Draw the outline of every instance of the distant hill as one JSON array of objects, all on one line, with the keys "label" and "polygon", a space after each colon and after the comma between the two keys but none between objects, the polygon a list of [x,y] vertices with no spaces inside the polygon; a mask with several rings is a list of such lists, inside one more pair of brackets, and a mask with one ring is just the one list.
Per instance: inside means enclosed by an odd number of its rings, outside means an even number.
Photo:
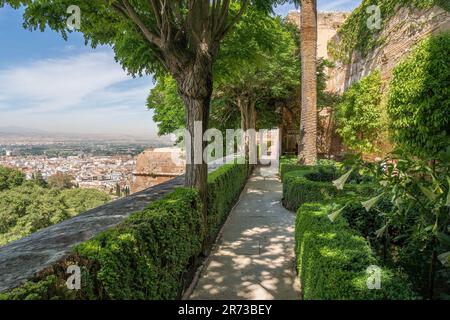
[{"label": "distant hill", "polygon": [[49,132],[44,130],[14,126],[7,126],[5,127],[0,127],[0,140],[6,140],[13,141],[18,139],[22,140],[28,138],[33,141],[48,140],[64,142],[95,141],[100,141],[121,143],[134,142],[154,142],[163,143],[167,141],[169,143],[169,137],[147,136],[149,137],[141,136],[136,136],[127,134],[101,133],[94,134],[88,133],[67,133]]},{"label": "distant hill", "polygon": [[18,134],[22,135],[27,134],[47,134],[49,133],[43,130],[42,130],[27,128],[15,126],[9,126],[5,127],[0,127],[0,134]]}]

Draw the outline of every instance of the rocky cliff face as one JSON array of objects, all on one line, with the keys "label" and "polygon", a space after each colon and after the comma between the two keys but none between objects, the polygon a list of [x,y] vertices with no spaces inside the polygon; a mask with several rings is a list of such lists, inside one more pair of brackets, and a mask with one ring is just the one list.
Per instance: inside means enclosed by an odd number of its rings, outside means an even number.
[{"label": "rocky cliff face", "polygon": [[[450,30],[450,12],[436,6],[429,9],[414,9],[407,7],[400,8],[392,18],[388,21],[378,37],[383,40],[381,45],[372,50],[366,57],[362,57],[358,52],[353,52],[350,63],[335,61],[335,68],[329,70],[329,78],[327,84],[327,91],[336,92],[341,94],[353,83],[368,75],[375,70],[380,70],[384,85],[388,84],[392,76],[392,72],[394,68],[411,50],[416,44],[429,35],[438,33],[446,30]],[[336,33],[330,41],[339,43],[339,37]]]}]

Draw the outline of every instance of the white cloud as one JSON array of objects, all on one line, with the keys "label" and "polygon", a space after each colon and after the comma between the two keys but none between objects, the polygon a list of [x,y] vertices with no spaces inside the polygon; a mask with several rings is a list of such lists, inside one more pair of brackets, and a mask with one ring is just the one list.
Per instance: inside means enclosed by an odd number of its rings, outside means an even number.
[{"label": "white cloud", "polygon": [[[3,96],[3,104],[8,103],[12,108],[27,109],[33,112],[41,112],[79,107],[84,108],[83,104],[94,101],[106,103],[118,101],[118,96],[124,94],[120,88],[110,88],[112,86],[124,83],[131,79],[114,60],[112,53],[102,52],[92,52],[66,58],[50,59],[39,61],[26,65],[0,70],[0,96]],[[145,91],[141,88],[139,97],[145,99],[144,93],[148,93],[149,87]],[[115,99],[110,101],[107,99]]]},{"label": "white cloud", "polygon": [[50,128],[71,132],[80,131],[109,132],[114,128],[122,128],[124,132],[148,132],[157,130],[151,118],[151,113],[147,112],[145,104],[148,93],[153,85],[151,78],[135,79],[127,75],[115,61],[112,52],[104,51],[97,51],[64,57],[42,60],[19,66],[12,66],[5,69],[0,69],[0,125],[16,125],[46,129]]}]

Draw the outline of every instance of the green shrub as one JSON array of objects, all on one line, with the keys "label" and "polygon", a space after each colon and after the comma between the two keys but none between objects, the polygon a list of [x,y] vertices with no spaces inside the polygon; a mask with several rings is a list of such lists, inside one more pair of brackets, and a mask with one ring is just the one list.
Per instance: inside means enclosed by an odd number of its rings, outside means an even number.
[{"label": "green shrub", "polygon": [[280,158],[279,169],[279,175],[281,180],[283,181],[283,179],[286,173],[293,171],[301,170],[303,169],[307,170],[309,168],[308,166],[300,165],[298,164],[298,160],[297,156],[283,156]]},{"label": "green shrub", "polygon": [[22,185],[25,180],[25,174],[18,170],[0,166],[0,191],[6,190],[15,187]]},{"label": "green shrub", "polygon": [[412,155],[429,158],[444,150],[450,145],[450,33],[447,32],[437,36],[432,36],[420,43],[406,59],[395,67],[389,93],[388,110],[394,142],[405,151]]},{"label": "green shrub", "polygon": [[193,189],[179,188],[162,199],[151,203],[146,209],[131,216],[118,226],[101,233],[92,239],[75,247],[74,252],[67,260],[74,262],[82,268],[81,288],[75,295],[68,290],[57,290],[63,286],[65,276],[58,266],[53,267],[52,274],[41,280],[31,281],[20,287],[0,296],[3,299],[74,299],[174,299],[179,297],[184,285],[183,274],[201,252],[206,227],[202,214],[201,202],[197,191]]},{"label": "green shrub", "polygon": [[337,106],[336,114],[337,132],[342,138],[346,146],[351,150],[363,153],[372,152],[377,150],[377,144],[381,139],[386,127],[383,115],[384,111],[381,104],[382,98],[382,89],[381,76],[379,71],[375,71],[368,76],[353,84],[350,87],[344,94],[341,101]]},{"label": "green shrub", "polygon": [[68,209],[71,215],[78,214],[89,210],[97,207],[111,200],[111,197],[103,191],[92,189],[84,189],[77,188],[73,189],[66,189],[61,191],[61,197],[63,201],[69,209]]},{"label": "green shrub", "polygon": [[[9,292],[0,294],[0,300],[20,299],[178,299],[191,280],[185,273],[196,266],[196,261],[201,255],[206,244],[214,239],[218,230],[238,197],[247,179],[247,165],[232,164],[221,167],[208,176],[208,218],[206,222],[203,216],[201,202],[197,190],[180,187],[162,199],[151,203],[145,210],[134,214],[116,227],[101,233],[92,239],[75,247],[72,255],[59,264],[55,265],[46,273]],[[71,291],[65,287],[67,265],[74,264],[80,266],[82,274],[81,291]]]},{"label": "green shrub", "polygon": [[37,182],[27,181],[20,186],[16,187],[0,192],[0,246],[19,239],[41,229],[60,222],[71,217],[107,202],[111,198],[106,194],[98,190],[86,189],[72,189],[64,190],[52,189],[40,186]]},{"label": "green shrub", "polygon": [[381,269],[381,289],[368,290],[367,281],[369,275],[366,270],[370,265],[379,265],[377,259],[373,256],[369,245],[365,239],[351,230],[344,218],[340,217],[332,223],[327,216],[330,212],[330,206],[317,203],[309,203],[301,206],[297,213],[296,228],[295,233],[297,264],[304,299],[350,299],[354,300],[369,299],[413,299],[417,296],[411,291],[411,286],[405,277],[386,268]]},{"label": "green shrub", "polygon": [[53,224],[58,223],[70,217],[67,209],[65,205],[61,200],[60,195],[58,190],[43,188],[37,185],[30,183],[25,183],[24,185],[7,190],[0,193],[0,246],[19,239],[34,232]]},{"label": "green shrub", "polygon": [[200,199],[197,192],[191,189],[179,188],[162,199],[152,203],[143,211],[133,215],[118,227],[100,234],[93,239],[78,246],[75,250],[81,257],[87,259],[93,267],[89,272],[90,282],[99,283],[97,296],[109,299],[173,299],[179,296],[183,287],[181,280],[184,272],[192,262],[201,252],[206,226],[203,220]]},{"label": "green shrub", "polygon": [[226,219],[230,211],[238,199],[247,179],[248,166],[243,164],[226,164],[208,175],[207,193],[208,191],[208,234],[209,240],[214,240],[219,230]]},{"label": "green shrub", "polygon": [[[355,192],[365,194],[370,193],[371,187],[369,183],[351,183],[353,179],[349,179],[350,183],[346,183],[343,190],[339,190],[332,184],[332,180],[339,177],[342,174],[338,171],[334,172],[330,169],[326,169],[322,167],[310,167],[305,170],[292,171],[285,174],[283,182],[283,204],[288,210],[296,211],[299,207],[301,205],[308,202],[327,201],[339,196],[343,196],[351,192]],[[355,182],[359,182],[357,179]]]}]

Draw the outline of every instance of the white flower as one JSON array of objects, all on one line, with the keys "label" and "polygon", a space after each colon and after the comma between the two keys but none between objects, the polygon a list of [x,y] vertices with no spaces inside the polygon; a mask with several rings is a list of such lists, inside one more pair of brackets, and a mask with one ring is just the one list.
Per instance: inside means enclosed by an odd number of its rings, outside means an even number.
[{"label": "white flower", "polygon": [[334,222],[337,218],[347,206],[345,206],[335,211],[328,215],[329,220],[332,222]]},{"label": "white flower", "polygon": [[353,168],[346,173],[344,175],[337,179],[332,182],[335,187],[339,190],[343,190],[345,184],[353,170]]},{"label": "white flower", "polygon": [[367,212],[375,205],[384,193],[381,194],[366,201],[362,202],[361,203],[363,207],[364,207]]}]

